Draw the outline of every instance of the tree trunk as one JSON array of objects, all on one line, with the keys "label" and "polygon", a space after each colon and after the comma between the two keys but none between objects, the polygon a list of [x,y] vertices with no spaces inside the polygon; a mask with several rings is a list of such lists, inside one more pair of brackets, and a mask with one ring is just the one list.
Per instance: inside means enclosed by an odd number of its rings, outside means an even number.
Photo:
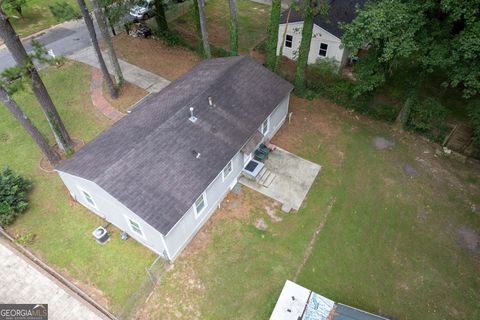
[{"label": "tree trunk", "polygon": [[313,27],[314,13],[316,5],[316,0],[307,0],[309,1],[308,5],[305,9],[304,15],[304,19],[302,33],[302,37],[300,45],[298,54],[296,71],[294,83],[295,89],[298,94],[302,95],[305,90],[305,70],[308,62],[308,58],[310,50],[311,40],[313,31]]},{"label": "tree trunk", "polygon": [[107,84],[110,94],[111,98],[118,98],[118,93],[116,89],[110,76],[109,72],[102,55],[98,42],[94,26],[93,21],[89,13],[84,0],[77,0],[78,4],[80,8],[91,39],[92,44],[98,60],[101,70],[103,74],[104,80]]},{"label": "tree trunk", "polygon": [[164,7],[163,0],[154,0],[154,4],[156,13],[155,18],[157,25],[158,31],[161,33],[165,33],[169,31],[169,30]]},{"label": "tree trunk", "polygon": [[37,144],[40,149],[47,158],[50,163],[54,166],[60,161],[60,157],[50,146],[46,140],[26,115],[3,87],[0,86],[0,99],[7,108],[12,114],[16,118]]},{"label": "tree trunk", "polygon": [[117,35],[114,24],[111,21],[110,16],[110,12],[108,6],[109,5],[103,7],[103,9],[105,14],[104,15],[106,19],[107,24],[110,28],[113,36],[115,36]]},{"label": "tree trunk", "polygon": [[72,141],[44,84],[31,60],[21,42],[18,36],[4,13],[0,8],[0,35],[15,61],[19,65],[29,66],[28,71],[32,84],[32,90],[38,101],[47,119],[49,125],[54,135],[55,139],[61,150],[65,151],[67,154],[73,152]]},{"label": "tree trunk", "polygon": [[230,14],[230,52],[231,56],[237,56],[238,54],[238,26],[237,9],[237,5],[236,0],[229,0]]},{"label": "tree trunk", "polygon": [[[266,47],[266,65],[270,70],[275,72],[276,68],[277,56],[277,48],[279,27],[279,23],[281,12],[281,0],[272,0],[272,6],[270,16],[270,20],[268,30],[268,37]],[[290,9],[288,14],[289,16]]]},{"label": "tree trunk", "polygon": [[291,5],[290,7],[287,14],[287,15],[285,27],[282,37],[282,41],[280,47],[279,55],[276,57],[275,68],[275,72],[281,60],[283,56],[283,51],[286,39],[287,32],[289,23],[289,20],[291,12]]},{"label": "tree trunk", "polygon": [[114,71],[117,88],[121,87],[123,85],[124,79],[122,71],[119,63],[117,57],[109,31],[105,15],[102,8],[100,6],[98,0],[90,0],[93,6],[96,20],[103,38],[107,46],[108,52],[109,57],[113,67]]},{"label": "tree trunk", "polygon": [[204,9],[205,3],[204,5],[204,0],[197,0],[198,1],[199,17],[200,25],[202,36],[203,49],[205,57],[206,58],[211,58],[211,53],[208,38],[208,33]]}]

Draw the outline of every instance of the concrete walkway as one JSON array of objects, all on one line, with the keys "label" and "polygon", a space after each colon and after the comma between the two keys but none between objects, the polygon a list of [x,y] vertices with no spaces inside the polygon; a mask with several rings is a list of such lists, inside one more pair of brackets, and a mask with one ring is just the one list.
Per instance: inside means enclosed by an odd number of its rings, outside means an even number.
[{"label": "concrete walkway", "polygon": [[33,263],[22,256],[2,240],[0,240],[0,303],[20,303],[31,304],[48,303],[49,320],[77,319],[100,320],[108,319],[80,298],[73,292],[61,284],[54,278],[45,272]]},{"label": "concrete walkway", "polygon": [[[158,92],[169,84],[170,81],[158,75],[140,68],[134,65],[119,59],[120,66],[122,70],[125,80],[145,90],[150,93]],[[92,66],[98,68],[100,67],[92,45],[88,47],[76,52],[69,56],[69,58]],[[107,64],[109,71],[113,74],[111,63],[106,52],[101,52]]]}]

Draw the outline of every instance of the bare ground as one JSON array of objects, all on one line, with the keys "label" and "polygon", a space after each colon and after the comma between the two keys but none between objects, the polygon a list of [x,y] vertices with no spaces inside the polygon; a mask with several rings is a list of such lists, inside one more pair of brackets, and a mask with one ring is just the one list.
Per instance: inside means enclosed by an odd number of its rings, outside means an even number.
[{"label": "bare ground", "polygon": [[119,58],[124,60],[139,67],[157,74],[170,80],[176,79],[190,69],[201,60],[195,53],[179,47],[170,47],[162,40],[150,38],[151,39],[137,38],[128,36],[124,33],[113,37],[114,46]]}]

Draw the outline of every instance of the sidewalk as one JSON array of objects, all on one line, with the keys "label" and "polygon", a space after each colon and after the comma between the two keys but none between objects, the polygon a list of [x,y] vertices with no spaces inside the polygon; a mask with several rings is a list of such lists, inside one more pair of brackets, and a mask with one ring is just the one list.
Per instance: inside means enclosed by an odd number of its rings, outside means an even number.
[{"label": "sidewalk", "polygon": [[53,320],[74,319],[103,320],[108,319],[88,304],[69,289],[62,285],[57,280],[35,265],[0,239],[0,303],[21,303],[30,304],[47,303],[49,311],[49,319]]},{"label": "sidewalk", "polygon": [[[153,73],[140,68],[134,65],[119,59],[120,66],[122,70],[125,80],[145,90],[150,93],[158,92],[169,84],[171,82],[166,79]],[[92,46],[89,46],[69,56],[69,58],[95,67],[99,68],[98,61]],[[113,69],[110,62],[107,52],[101,52],[106,62],[108,68],[111,74]]]}]

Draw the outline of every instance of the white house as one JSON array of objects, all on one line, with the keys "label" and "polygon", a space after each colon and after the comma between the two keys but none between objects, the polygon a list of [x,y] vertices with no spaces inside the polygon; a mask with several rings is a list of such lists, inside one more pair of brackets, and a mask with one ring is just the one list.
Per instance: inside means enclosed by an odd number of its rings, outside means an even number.
[{"label": "white house", "polygon": [[[318,14],[314,18],[314,24],[308,60],[308,64],[313,64],[319,59],[329,58],[338,62],[340,66],[344,66],[348,62],[349,52],[342,45],[341,37],[343,33],[340,24],[350,22],[355,18],[357,10],[365,4],[366,0],[330,0],[329,5],[328,17]],[[303,24],[303,17],[301,13],[292,9],[289,16],[288,10],[282,12],[280,21],[277,48],[277,55],[280,55],[280,51],[283,45],[282,53],[286,57],[293,60],[297,58],[302,36]],[[284,40],[285,28],[286,29],[285,42]]]},{"label": "white house", "polygon": [[204,61],[159,92],[148,96],[129,114],[102,133],[71,157],[62,162],[56,169],[74,199],[95,213],[168,260],[175,259],[213,212],[223,198],[234,185],[245,166],[250,162],[253,152],[260,143],[272,137],[284,122],[288,112],[289,96],[293,86],[248,57],[231,57]]}]

